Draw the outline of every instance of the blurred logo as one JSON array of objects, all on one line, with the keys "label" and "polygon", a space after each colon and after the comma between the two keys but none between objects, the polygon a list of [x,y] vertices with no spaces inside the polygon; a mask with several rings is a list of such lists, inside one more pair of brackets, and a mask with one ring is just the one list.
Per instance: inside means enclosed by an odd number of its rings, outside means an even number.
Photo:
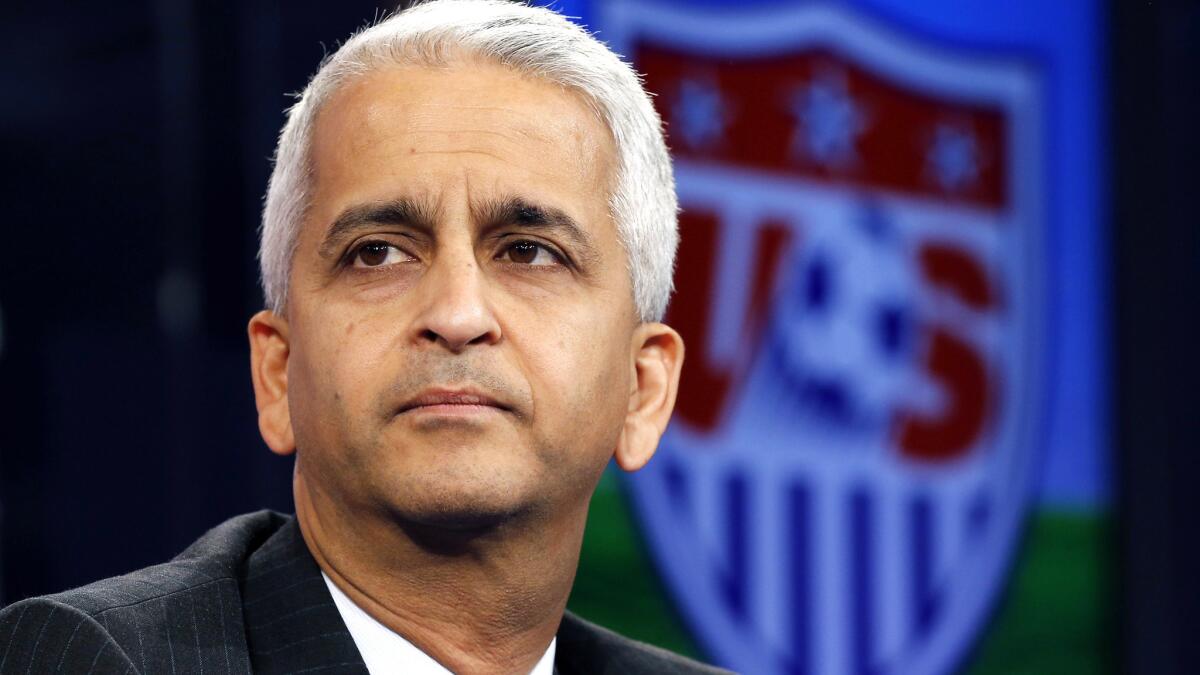
[{"label": "blurred logo", "polygon": [[604,5],[598,33],[643,72],[667,127],[683,210],[675,296],[667,320],[683,334],[689,348],[676,415],[655,461],[629,481],[630,493],[662,573],[699,638],[722,664],[747,673],[945,673],[954,669],[984,627],[1007,575],[1029,499],[1042,386],[1041,119],[1036,76],[1024,63],[921,44],[834,6],[813,6],[744,14],[705,14],[674,7],[614,2]]}]

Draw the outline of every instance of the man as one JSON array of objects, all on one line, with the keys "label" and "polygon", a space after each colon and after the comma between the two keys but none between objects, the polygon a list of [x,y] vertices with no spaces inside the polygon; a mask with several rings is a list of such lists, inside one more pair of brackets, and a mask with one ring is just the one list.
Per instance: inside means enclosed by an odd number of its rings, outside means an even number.
[{"label": "man", "polygon": [[0,614],[0,672],[304,672],[611,673],[714,672],[705,666],[617,636],[564,612],[577,565],[589,498],[610,457],[630,472],[649,461],[672,413],[683,356],[682,339],[659,321],[667,304],[677,238],[672,177],[658,119],[632,71],[586,33],[548,10],[483,0],[429,2],[355,35],[321,67],[287,118],[265,204],[260,256],[268,306],[249,321],[251,368],[262,436],[274,453],[295,454],[295,518],[264,512],[227,520],[169,563],[53,596],[17,603]]}]

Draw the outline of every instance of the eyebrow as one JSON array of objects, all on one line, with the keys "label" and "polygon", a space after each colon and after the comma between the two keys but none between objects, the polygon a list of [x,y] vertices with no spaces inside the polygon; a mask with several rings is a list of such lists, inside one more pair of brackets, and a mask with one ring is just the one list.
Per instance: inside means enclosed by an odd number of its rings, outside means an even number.
[{"label": "eyebrow", "polygon": [[318,254],[325,258],[337,257],[339,244],[361,231],[368,230],[381,224],[406,225],[429,233],[435,229],[438,210],[427,203],[406,198],[399,198],[393,200],[358,205],[350,207],[340,213],[328,228],[318,249]]},{"label": "eyebrow", "polygon": [[[517,196],[504,199],[490,200],[472,206],[472,217],[483,232],[514,225],[533,231],[541,230],[561,236],[567,240],[578,263],[585,268],[599,258],[598,250],[591,235],[573,218],[561,209],[539,205]],[[362,231],[370,230],[380,225],[403,225],[429,233],[435,232],[439,210],[427,202],[404,198],[398,198],[389,201],[368,203],[349,207],[340,213],[328,228],[318,249],[318,255],[324,258],[338,258],[340,243]]]},{"label": "eyebrow", "polygon": [[541,230],[561,236],[569,242],[579,263],[585,267],[599,257],[598,250],[591,235],[573,218],[563,210],[552,207],[538,205],[518,197],[512,197],[506,199],[486,201],[472,208],[472,216],[485,232],[509,225],[515,225],[533,231]]}]

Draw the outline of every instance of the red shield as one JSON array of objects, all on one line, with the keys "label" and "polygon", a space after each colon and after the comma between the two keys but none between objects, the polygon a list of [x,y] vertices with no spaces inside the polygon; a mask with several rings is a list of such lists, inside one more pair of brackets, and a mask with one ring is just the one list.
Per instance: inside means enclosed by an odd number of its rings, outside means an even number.
[{"label": "red shield", "polygon": [[1042,270],[1041,118],[1035,74],[1018,62],[956,54],[904,38],[840,9],[813,6],[751,15],[703,14],[620,2],[607,4],[598,33],[643,72],[668,129],[683,212],[675,297],[666,320],[684,335],[689,351],[676,415],[656,459],[628,485],[661,571],[694,629],[720,662],[744,672],[935,673],[950,671],[978,633],[1006,576],[1031,492],[1032,434],[1040,404]]}]

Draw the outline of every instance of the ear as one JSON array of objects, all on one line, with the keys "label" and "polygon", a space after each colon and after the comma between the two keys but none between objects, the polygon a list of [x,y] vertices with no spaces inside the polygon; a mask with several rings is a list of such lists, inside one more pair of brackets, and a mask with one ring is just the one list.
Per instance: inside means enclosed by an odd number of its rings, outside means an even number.
[{"label": "ear", "polygon": [[625,471],[635,471],[643,467],[653,455],[670,419],[676,400],[684,354],[684,345],[679,333],[662,323],[643,323],[635,329],[632,343],[634,376],[626,418],[614,456],[618,465]]},{"label": "ear", "polygon": [[287,390],[287,368],[290,351],[289,342],[289,328],[286,319],[268,310],[264,310],[255,314],[249,322],[248,331],[251,354],[251,371],[258,414],[258,422],[261,436],[272,451],[280,455],[288,455],[295,451],[295,441],[290,419]]}]

